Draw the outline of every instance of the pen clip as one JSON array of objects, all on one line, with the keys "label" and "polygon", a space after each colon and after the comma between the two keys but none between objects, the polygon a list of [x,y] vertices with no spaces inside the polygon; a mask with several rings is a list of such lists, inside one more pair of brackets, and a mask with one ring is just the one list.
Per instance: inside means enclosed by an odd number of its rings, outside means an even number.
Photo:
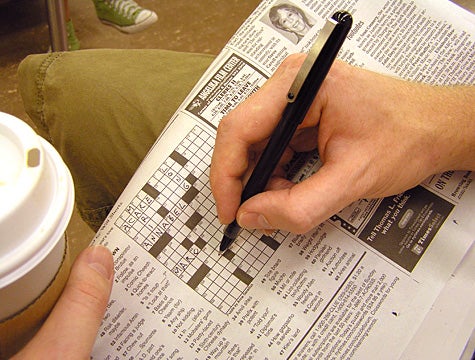
[{"label": "pen clip", "polygon": [[312,67],[315,61],[318,57],[323,47],[327,41],[338,22],[332,18],[329,18],[326,22],[324,26],[321,30],[317,39],[314,44],[311,48],[298,73],[291,86],[287,95],[287,101],[292,104],[297,98],[300,90]]}]

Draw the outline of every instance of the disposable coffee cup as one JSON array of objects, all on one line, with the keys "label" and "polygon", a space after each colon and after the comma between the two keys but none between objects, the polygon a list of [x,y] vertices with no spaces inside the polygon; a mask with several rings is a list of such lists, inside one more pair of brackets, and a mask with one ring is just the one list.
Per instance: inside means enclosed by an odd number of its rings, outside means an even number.
[{"label": "disposable coffee cup", "polygon": [[[0,112],[0,327],[29,309],[34,308],[35,303],[43,296],[54,281],[65,259],[67,247],[65,236],[65,231],[72,214],[74,203],[74,188],[70,172],[55,149],[24,122],[11,115]],[[43,305],[40,310],[33,310],[35,319],[42,317],[37,311],[49,312],[50,308]],[[23,319],[21,327],[28,327],[28,319]],[[56,299],[50,302],[52,307]]]}]

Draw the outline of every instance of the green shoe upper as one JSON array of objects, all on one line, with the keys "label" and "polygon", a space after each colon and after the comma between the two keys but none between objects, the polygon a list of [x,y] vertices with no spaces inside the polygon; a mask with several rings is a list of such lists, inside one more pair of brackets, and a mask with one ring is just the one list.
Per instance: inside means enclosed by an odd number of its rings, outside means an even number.
[{"label": "green shoe upper", "polygon": [[136,24],[136,19],[139,14],[143,9],[138,4],[131,0],[94,0],[97,15],[99,19],[112,23],[119,26],[128,26]]}]

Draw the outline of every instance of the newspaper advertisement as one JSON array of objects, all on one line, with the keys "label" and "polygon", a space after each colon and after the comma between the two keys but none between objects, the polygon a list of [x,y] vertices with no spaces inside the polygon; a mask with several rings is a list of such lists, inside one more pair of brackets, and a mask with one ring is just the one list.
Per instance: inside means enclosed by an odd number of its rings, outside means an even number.
[{"label": "newspaper advertisement", "polygon": [[[113,290],[92,355],[92,359],[346,359],[399,358],[419,328],[434,302],[474,241],[475,177],[471,172],[452,171],[432,176],[414,189],[383,199],[360,199],[307,233],[298,235],[277,231],[271,235],[244,230],[229,250],[222,254],[217,251],[224,227],[218,221],[208,178],[216,130],[220,120],[241,101],[259,89],[288,54],[308,51],[326,20],[337,10],[346,10],[353,14],[353,26],[338,58],[352,64],[407,79],[434,84],[474,84],[475,17],[449,1],[403,0],[374,2],[370,0],[326,0],[276,1],[264,0],[240,27],[179,108],[148,154],[93,240],[110,248],[114,254],[115,276]],[[301,181],[319,169],[320,161],[317,153],[308,153],[296,160],[289,171],[295,181]],[[278,6],[299,15],[299,25],[280,20]]]}]

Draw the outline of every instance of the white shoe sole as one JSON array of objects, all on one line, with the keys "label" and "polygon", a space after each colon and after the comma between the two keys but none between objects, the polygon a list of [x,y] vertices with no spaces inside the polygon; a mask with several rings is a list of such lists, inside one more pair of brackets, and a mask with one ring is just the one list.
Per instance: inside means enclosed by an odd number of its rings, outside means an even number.
[{"label": "white shoe sole", "polygon": [[120,26],[111,22],[105,20],[101,20],[101,22],[107,25],[113,26],[114,27],[120,31],[129,34],[136,33],[141,31],[147,28],[153,24],[158,20],[158,18],[155,12],[151,11],[150,12],[149,16],[144,19],[139,23],[133,25],[127,26]]}]

